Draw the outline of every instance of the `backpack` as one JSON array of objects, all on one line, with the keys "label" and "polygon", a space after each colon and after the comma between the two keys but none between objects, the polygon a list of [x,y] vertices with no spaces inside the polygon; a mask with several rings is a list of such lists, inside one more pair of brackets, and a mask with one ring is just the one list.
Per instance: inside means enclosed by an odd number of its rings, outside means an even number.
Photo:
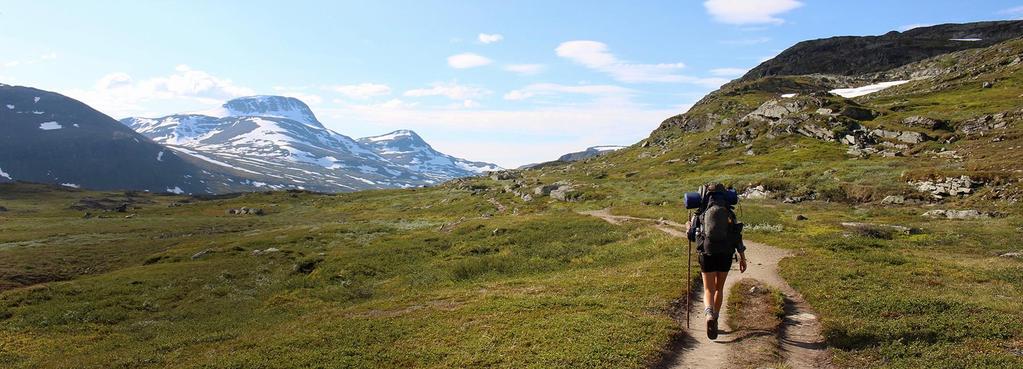
[{"label": "backpack", "polygon": [[735,214],[725,202],[712,195],[706,209],[701,216],[702,236],[699,240],[699,246],[704,254],[714,255],[723,254],[731,256],[735,251],[741,241],[742,224],[738,222]]}]

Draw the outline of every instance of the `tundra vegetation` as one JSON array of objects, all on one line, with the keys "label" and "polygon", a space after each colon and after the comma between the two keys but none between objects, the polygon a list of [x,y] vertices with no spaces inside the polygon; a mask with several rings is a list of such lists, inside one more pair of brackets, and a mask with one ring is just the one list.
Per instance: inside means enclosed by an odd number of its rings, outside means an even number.
[{"label": "tundra vegetation", "polygon": [[[737,213],[749,227],[746,238],[799,252],[781,263],[782,274],[819,314],[836,367],[1023,367],[1023,226],[1021,201],[1023,41],[1014,40],[988,47],[945,54],[877,75],[831,79],[818,76],[771,76],[729,83],[682,116],[669,119],[646,140],[616,152],[575,162],[458,180],[431,188],[369,191],[331,195],[291,191],[210,197],[98,192],[24,184],[0,184],[0,188],[0,315],[0,366],[13,368],[316,367],[643,368],[656,361],[683,327],[675,320],[686,286],[686,245],[640,221],[613,225],[577,212],[608,208],[615,214],[686,222],[680,195],[712,180],[732,184],[746,197]],[[911,76],[926,77],[851,100],[828,93],[829,89]],[[240,208],[261,209],[263,214],[227,214]]]}]

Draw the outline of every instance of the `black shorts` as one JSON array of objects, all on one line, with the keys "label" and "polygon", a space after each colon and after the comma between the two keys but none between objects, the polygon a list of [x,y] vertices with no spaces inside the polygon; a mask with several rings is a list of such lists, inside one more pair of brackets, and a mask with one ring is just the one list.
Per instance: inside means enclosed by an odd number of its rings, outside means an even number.
[{"label": "black shorts", "polygon": [[700,253],[699,256],[699,262],[702,272],[726,272],[730,271],[732,262],[733,260],[732,255],[726,254],[717,254],[709,255]]}]

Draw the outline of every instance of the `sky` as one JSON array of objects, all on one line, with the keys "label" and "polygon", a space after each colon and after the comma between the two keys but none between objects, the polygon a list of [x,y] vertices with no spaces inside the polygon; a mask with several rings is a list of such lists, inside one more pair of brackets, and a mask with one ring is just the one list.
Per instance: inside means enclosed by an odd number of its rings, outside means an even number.
[{"label": "sky", "polygon": [[628,145],[640,141],[668,117],[684,112],[704,95],[799,41],[841,35],[874,35],[926,25],[1023,18],[1023,0],[1007,1],[826,1],[822,0],[506,1],[306,1],[114,1],[0,0],[0,83],[34,87],[69,95],[117,119],[132,116],[154,117],[213,108],[232,98],[254,95],[283,95],[303,99],[329,129],[355,138],[386,133],[398,129],[413,129],[442,153],[511,167],[554,159],[563,154],[597,145]]}]

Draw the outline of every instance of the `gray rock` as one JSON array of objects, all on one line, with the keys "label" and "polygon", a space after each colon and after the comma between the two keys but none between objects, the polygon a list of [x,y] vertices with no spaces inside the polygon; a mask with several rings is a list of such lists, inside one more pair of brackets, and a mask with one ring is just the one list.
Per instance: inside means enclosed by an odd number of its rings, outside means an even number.
[{"label": "gray rock", "polygon": [[748,199],[765,199],[772,198],[774,194],[769,191],[762,185],[747,188],[740,196],[741,198]]},{"label": "gray rock", "polygon": [[854,229],[884,229],[909,235],[917,234],[921,234],[922,230],[916,228],[898,225],[886,224],[879,224],[855,222],[843,222],[839,223],[844,227]]},{"label": "gray rock", "polygon": [[201,258],[212,253],[214,251],[211,249],[206,249],[192,255],[191,258],[192,260],[196,260]]},{"label": "gray rock", "polygon": [[922,192],[929,192],[936,199],[941,199],[951,196],[966,196],[972,194],[975,188],[982,186],[982,182],[972,180],[969,176],[961,176],[959,177],[947,177],[937,181],[930,181],[910,182],[910,184],[915,186]]},{"label": "gray rock", "polygon": [[1007,252],[1009,253],[1004,253],[998,256],[1001,256],[999,257],[1014,258],[1023,258],[1023,252]]},{"label": "gray rock", "polygon": [[903,131],[896,139],[900,141],[911,144],[917,144],[929,140],[928,136],[922,133],[909,131]]},{"label": "gray rock", "polygon": [[869,109],[853,106],[849,105],[844,107],[840,113],[839,111],[839,115],[847,117],[853,119],[862,121],[865,120],[871,120],[876,117],[876,113]]},{"label": "gray rock", "polygon": [[565,186],[561,186],[554,190],[550,192],[550,197],[560,201],[575,201],[577,193],[572,192],[576,189],[573,186],[567,185]]},{"label": "gray rock", "polygon": [[969,220],[984,219],[988,219],[993,217],[992,214],[981,212],[977,210],[936,210],[938,209],[928,211],[923,214],[924,217],[939,219]]},{"label": "gray rock", "polygon": [[557,184],[549,184],[543,185],[534,188],[533,194],[539,196],[547,196],[554,190],[561,186]]},{"label": "gray rock", "polygon": [[797,215],[793,218],[797,221],[804,221],[809,219],[805,216],[801,214]]},{"label": "gray rock", "polygon": [[936,129],[941,127],[945,125],[945,122],[927,117],[919,116],[912,116],[906,118],[902,120],[902,124],[912,127],[916,127],[928,129]]},{"label": "gray rock", "polygon": [[889,195],[891,196],[886,196],[881,202],[882,205],[900,205],[905,203],[905,197],[900,195]]},{"label": "gray rock", "polygon": [[986,81],[982,83],[982,88],[989,89],[987,88],[991,88],[995,85],[992,82]]}]

